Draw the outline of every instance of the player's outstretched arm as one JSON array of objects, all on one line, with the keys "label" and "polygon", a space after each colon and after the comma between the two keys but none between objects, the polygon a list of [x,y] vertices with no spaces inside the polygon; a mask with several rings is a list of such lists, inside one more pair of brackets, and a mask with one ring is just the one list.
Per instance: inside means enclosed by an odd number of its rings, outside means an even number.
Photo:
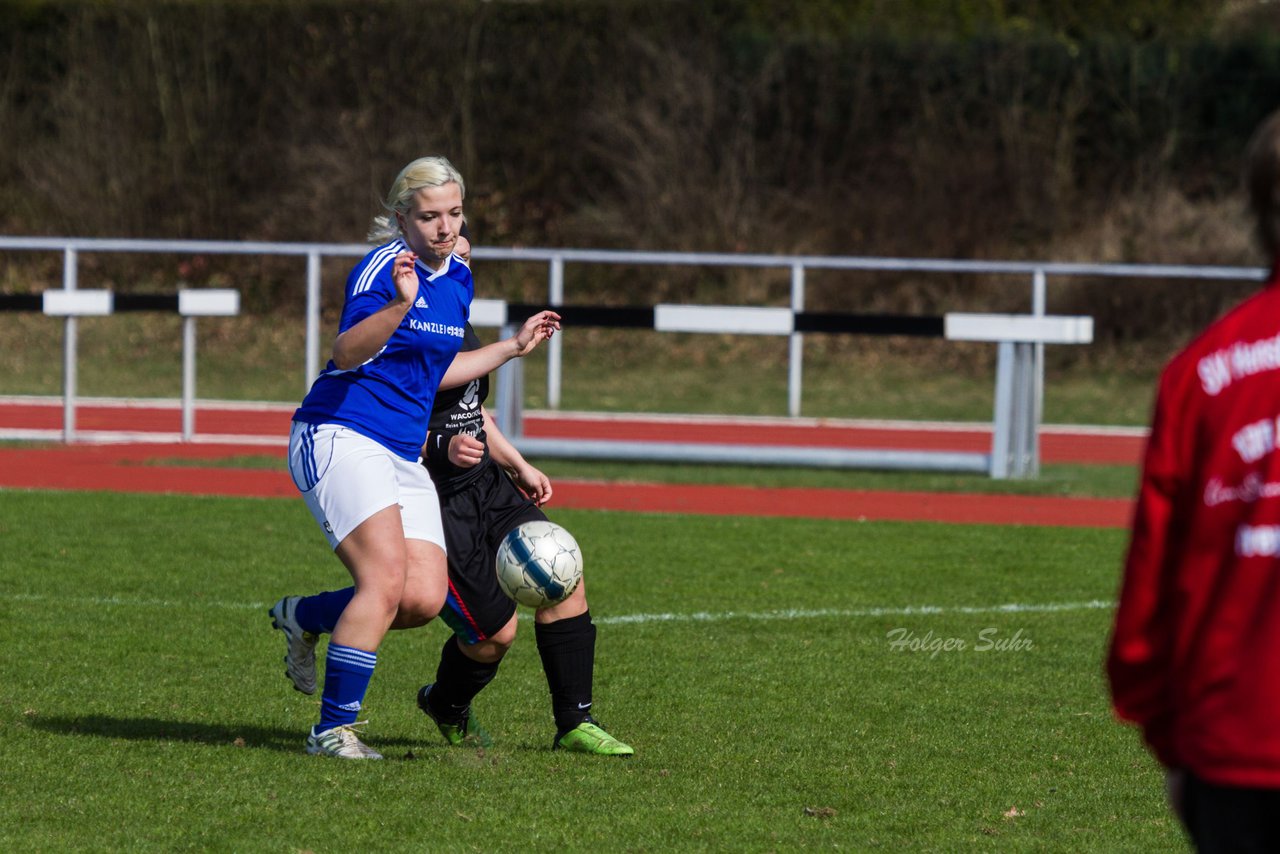
[{"label": "player's outstretched arm", "polygon": [[522,357],[533,351],[540,342],[550,339],[560,328],[560,316],[554,311],[546,310],[529,317],[513,337],[477,349],[458,353],[439,384],[442,389],[457,387],[487,374],[514,358]]},{"label": "player's outstretched arm", "polygon": [[482,409],[484,418],[484,428],[491,456],[495,462],[507,471],[518,486],[537,504],[541,506],[549,502],[553,494],[551,482],[546,475],[527,461],[500,430],[487,409]]}]

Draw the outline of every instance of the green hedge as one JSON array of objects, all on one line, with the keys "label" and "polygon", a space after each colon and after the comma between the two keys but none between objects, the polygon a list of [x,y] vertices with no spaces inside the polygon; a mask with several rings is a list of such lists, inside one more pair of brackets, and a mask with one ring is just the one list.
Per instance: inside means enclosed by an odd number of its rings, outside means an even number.
[{"label": "green hedge", "polygon": [[[1208,35],[1215,6],[1193,2],[1067,3],[813,2],[786,16],[764,0],[573,2],[210,2],[194,3],[6,3],[0,9],[0,227],[8,233],[292,240],[358,241],[397,167],[422,152],[446,153],[469,178],[469,216],[484,243],[979,257],[1037,255],[1134,189],[1168,186],[1191,197],[1217,197],[1234,190],[1243,143],[1258,119],[1280,102],[1280,39],[1260,29],[1232,38]],[[269,301],[273,276],[260,276]]]}]

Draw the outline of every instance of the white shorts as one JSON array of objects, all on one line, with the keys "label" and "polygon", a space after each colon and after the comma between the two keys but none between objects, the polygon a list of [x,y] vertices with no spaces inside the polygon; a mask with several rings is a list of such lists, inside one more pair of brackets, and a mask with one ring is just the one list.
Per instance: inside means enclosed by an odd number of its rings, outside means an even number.
[{"label": "white shorts", "polygon": [[405,538],[426,540],[446,549],[438,497],[434,484],[423,464],[405,460],[373,440],[346,427],[334,424],[313,425],[293,421],[290,437],[288,460],[291,475],[313,516],[322,528],[331,547],[335,548],[360,524],[382,509],[399,504]]}]

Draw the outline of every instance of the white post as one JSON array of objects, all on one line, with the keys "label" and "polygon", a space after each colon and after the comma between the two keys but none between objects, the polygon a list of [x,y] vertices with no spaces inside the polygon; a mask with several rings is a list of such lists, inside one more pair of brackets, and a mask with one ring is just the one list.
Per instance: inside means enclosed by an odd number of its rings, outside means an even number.
[{"label": "white post", "polygon": [[181,289],[178,293],[178,310],[183,319],[183,379],[182,402],[182,440],[193,441],[195,428],[196,366],[196,318],[200,316],[233,316],[239,313],[239,292],[228,289]]},{"label": "white post", "polygon": [[195,427],[195,419],[194,408],[196,376],[195,372],[196,358],[196,335],[195,318],[191,316],[183,317],[182,404],[182,441],[187,442],[192,441]]},{"label": "white post", "polygon": [[[801,414],[802,400],[803,332],[792,332],[789,337],[788,388],[788,412],[791,417],[797,417]],[[791,308],[794,313],[804,312],[805,269],[799,262],[791,266]]]},{"label": "white post", "polygon": [[307,254],[305,340],[305,373],[303,393],[307,392],[319,373],[321,298],[321,258],[319,252],[313,251]]},{"label": "white post", "polygon": [[[1039,444],[1039,429],[1043,416],[1045,344],[1037,341],[1033,346],[1033,366],[1031,412],[1032,423],[1034,424],[1029,451],[1028,476],[1038,477],[1040,469]],[[1045,273],[1042,269],[1036,269],[1033,278],[1032,313],[1036,316],[1045,316],[1047,309],[1047,285]]]},{"label": "white post", "polygon": [[[64,442],[71,443],[75,440],[75,417],[77,386],[77,336],[78,332],[77,319],[74,314],[68,314],[64,321]],[[78,265],[77,250],[69,245],[64,251],[63,289],[67,291],[75,291],[78,283]]]},{"label": "white post", "polygon": [[[561,398],[561,338],[557,336],[552,338],[548,345],[547,386],[547,407],[552,410],[559,410]],[[564,298],[564,258],[557,254],[550,262],[548,300],[552,306],[562,305]]]},{"label": "white post", "polygon": [[944,318],[944,335],[949,340],[961,340],[998,342],[991,474],[994,479],[1010,476],[1010,462],[1016,477],[1038,473],[1038,412],[1034,404],[1035,388],[1034,355],[1036,344],[1053,343],[1083,344],[1093,341],[1093,319],[1089,317],[1059,317],[1051,316],[947,313]]},{"label": "white post", "polygon": [[68,246],[66,253],[63,288],[44,291],[42,295],[42,309],[45,315],[63,317],[65,321],[64,362],[64,442],[71,443],[76,440],[75,415],[77,391],[77,330],[76,317],[81,316],[107,316],[113,312],[114,304],[112,292],[105,290],[77,290],[76,285],[76,267],[75,250]]},{"label": "white post", "polygon": [[1011,417],[1013,426],[1011,449],[1013,458],[1010,473],[1015,478],[1027,477],[1030,469],[1037,428],[1033,414],[1034,382],[1034,372],[1033,357],[1035,344],[1026,342],[1013,342],[1014,355],[1012,413]]},{"label": "white post", "polygon": [[[497,392],[495,397],[496,411],[496,421],[499,429],[509,440],[514,440],[522,436],[522,421],[518,399],[522,390],[521,377],[523,359],[511,359],[500,367],[496,372]],[[505,339],[515,334],[515,327],[508,323],[503,323],[499,329],[499,339]]]},{"label": "white post", "polygon": [[990,475],[994,479],[1005,479],[1009,477],[1009,467],[1011,452],[1013,402],[1014,344],[1009,341],[1000,341],[998,345],[993,422],[994,420]]}]

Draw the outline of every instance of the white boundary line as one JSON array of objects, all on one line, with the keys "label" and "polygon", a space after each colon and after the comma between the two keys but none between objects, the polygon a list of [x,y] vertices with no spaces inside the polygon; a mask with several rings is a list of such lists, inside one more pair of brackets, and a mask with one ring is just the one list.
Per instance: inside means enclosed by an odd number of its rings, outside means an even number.
[{"label": "white boundary line", "polygon": [[1051,613],[1114,608],[1115,602],[1102,600],[1091,600],[1086,602],[1033,604],[1029,603],[1016,603],[988,606],[926,606],[880,607],[857,609],[790,609],[760,612],[698,612],[687,614],[666,613],[607,616],[592,619],[595,623],[609,625],[659,623],[721,622],[735,620],[775,621],[835,618],[875,618],[889,616],[932,616]]},{"label": "white boundary line", "polygon": [[[984,606],[934,606],[930,605],[844,609],[785,609],[755,612],[739,612],[647,613],[596,617],[592,620],[598,625],[628,625],[725,622],[736,620],[765,621],[785,621],[834,618],[845,619],[893,617],[1055,613],[1112,609],[1116,602],[1105,600],[1090,600],[1079,602],[1042,603],[1013,603]],[[179,601],[114,597],[71,597],[40,594],[0,594],[0,601],[39,603],[56,602],[60,605],[95,607],[109,606],[170,609],[195,606],[239,610],[260,610],[265,614],[271,603],[230,602],[214,600],[187,600]],[[523,620],[532,619],[532,614],[523,609],[518,613]]]}]

